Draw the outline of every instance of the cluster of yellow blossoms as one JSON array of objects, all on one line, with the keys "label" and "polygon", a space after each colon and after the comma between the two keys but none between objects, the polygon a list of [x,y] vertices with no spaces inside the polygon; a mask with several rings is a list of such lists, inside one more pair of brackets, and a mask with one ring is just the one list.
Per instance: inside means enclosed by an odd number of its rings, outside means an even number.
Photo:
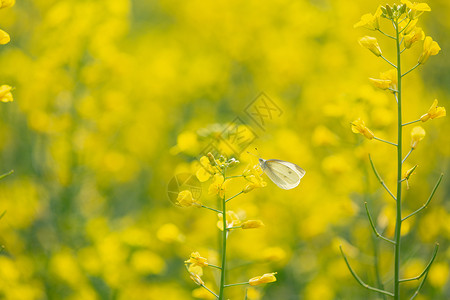
[{"label": "cluster of yellow blossoms", "polygon": [[[267,184],[262,177],[263,172],[258,164],[250,166],[243,171],[240,175],[227,176],[226,171],[240,162],[234,158],[228,159],[221,157],[217,160],[210,152],[206,156],[202,156],[199,161],[199,166],[196,172],[197,179],[201,182],[211,181],[208,188],[208,194],[216,196],[222,200],[222,210],[211,208],[202,204],[199,200],[194,198],[191,190],[184,190],[178,193],[176,204],[183,207],[195,207],[208,209],[218,213],[218,218],[217,227],[223,232],[222,237],[222,242],[225,241],[220,253],[225,253],[226,245],[226,240],[230,232],[237,229],[252,229],[264,227],[264,223],[260,220],[242,220],[237,213],[231,210],[226,210],[226,203],[238,196],[242,194],[246,194],[255,189],[265,187]],[[199,252],[193,252],[185,263],[186,268],[189,273],[192,280],[203,289],[193,291],[193,295],[205,295],[205,290],[207,295],[214,298],[223,299],[224,288],[228,286],[241,285],[248,285],[253,286],[276,281],[275,273],[269,273],[256,277],[250,279],[246,282],[228,285],[224,284],[225,262],[226,256],[222,256],[222,266],[217,266],[208,262],[208,259],[201,256]],[[207,287],[202,279],[204,267],[210,267],[220,270],[222,279],[219,285],[219,293],[217,294]],[[225,195],[230,185],[232,179],[243,178],[247,182],[240,192],[225,200]]]},{"label": "cluster of yellow blossoms", "polygon": [[[417,64],[409,71],[401,76],[403,76],[413,70],[418,66],[425,63],[430,56],[438,54],[441,49],[437,43],[430,36],[426,36],[422,28],[416,26],[419,16],[424,12],[431,11],[430,7],[425,3],[413,3],[407,0],[402,0],[403,5],[391,8],[388,4],[385,7],[379,6],[373,15],[369,13],[362,16],[360,21],[354,25],[355,28],[359,27],[363,27],[371,30],[378,31],[391,38],[395,38],[380,30],[380,17],[391,18],[395,14],[399,15],[406,14],[406,16],[399,24],[399,32],[401,32],[404,48],[401,52],[412,47],[416,41],[424,40],[422,52],[417,61]],[[397,71],[395,67],[385,72],[381,72],[379,78],[369,78],[369,80],[374,86],[383,90],[388,90],[396,95],[398,82]],[[378,57],[381,57],[387,61],[382,55],[382,51],[375,37],[365,36],[359,39],[359,43]],[[428,120],[445,116],[446,112],[444,107],[437,107],[438,101],[435,100],[427,113],[420,117],[420,121],[424,122]],[[355,133],[360,133],[368,139],[372,139],[375,137],[373,133],[365,124],[363,120],[357,119],[352,123],[352,131]],[[416,147],[418,141],[415,137],[416,142],[413,148]],[[417,132],[413,136],[417,136]],[[393,64],[388,61],[392,66]]]}]

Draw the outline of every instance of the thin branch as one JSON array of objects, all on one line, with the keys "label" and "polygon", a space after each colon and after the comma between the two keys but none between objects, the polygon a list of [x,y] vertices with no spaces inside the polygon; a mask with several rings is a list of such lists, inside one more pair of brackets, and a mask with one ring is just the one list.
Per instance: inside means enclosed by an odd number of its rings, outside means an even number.
[{"label": "thin branch", "polygon": [[397,105],[398,103],[398,95],[397,97],[398,90],[396,94],[395,92],[394,95]]},{"label": "thin branch", "polygon": [[384,294],[391,296],[395,296],[394,295],[393,293],[370,286],[362,281],[359,277],[353,270],[350,265],[345,254],[344,253],[342,249],[342,248],[341,244],[339,247],[342,255],[349,270],[357,282],[363,287],[368,289],[379,293]]},{"label": "thin branch", "polygon": [[396,198],[388,188],[384,182],[381,178],[375,167],[370,155],[369,154],[369,159],[373,170],[377,178],[382,185],[395,201],[397,200]]},{"label": "thin branch", "polygon": [[228,287],[242,285],[246,285],[250,283],[248,282],[243,282],[241,283],[227,284],[223,287]]},{"label": "thin branch", "polygon": [[[405,17],[401,20],[397,22],[400,23],[407,19],[407,17]],[[408,24],[409,26],[409,21]]]},{"label": "thin branch", "polygon": [[408,48],[405,47],[404,49],[399,52],[402,53]]},{"label": "thin branch", "polygon": [[423,277],[424,277],[420,284],[419,285],[417,289],[410,299],[411,300],[415,298],[419,293],[419,292],[423,286],[427,278],[429,271],[429,270],[431,267],[432,262],[433,262],[438,250],[439,245],[440,244],[436,243],[435,250],[433,257],[428,266],[426,267],[429,269],[425,271],[427,272],[422,273],[421,276],[424,275]]},{"label": "thin branch", "polygon": [[208,209],[215,212],[223,214],[223,212],[219,210],[205,206],[206,205],[203,205],[200,207]]},{"label": "thin branch", "polygon": [[419,119],[414,121],[413,121],[402,124],[402,126],[404,126],[416,123],[417,122],[422,121]]},{"label": "thin branch", "polygon": [[204,288],[209,292],[215,296],[217,298],[219,298],[219,296],[207,287],[205,285],[201,284],[200,286]]},{"label": "thin branch", "polygon": [[396,93],[398,93],[398,90],[392,89],[393,88],[388,88],[388,90],[389,90],[395,94]]},{"label": "thin branch", "polygon": [[395,65],[387,59],[382,55],[379,56],[392,66],[397,69],[397,66]]},{"label": "thin branch", "polygon": [[407,159],[414,149],[415,148],[411,148],[409,152],[407,154],[402,161],[402,165],[404,163],[406,159]]},{"label": "thin branch", "polygon": [[406,75],[412,71],[420,65],[420,63],[417,63],[415,66],[405,73],[400,76],[402,77]]},{"label": "thin branch", "polygon": [[392,35],[386,34],[386,33],[382,31],[378,28],[377,31],[379,31],[379,32],[387,37],[395,40],[395,37],[391,36]]},{"label": "thin branch", "polygon": [[14,170],[12,170],[6,173],[1,175],[0,176],[0,180],[14,173]]},{"label": "thin branch", "polygon": [[[411,21],[411,19],[410,19],[407,24],[403,29],[399,31],[399,35],[401,33],[407,28]],[[406,19],[406,16],[404,19],[399,22],[398,23],[404,22],[402,21]]]},{"label": "thin branch", "polygon": [[220,269],[221,271],[222,268],[218,266],[210,264],[209,262],[208,265],[210,267],[212,267],[218,269]]},{"label": "thin branch", "polygon": [[373,222],[373,220],[370,214],[368,209],[367,202],[365,202],[365,207],[368,218],[371,226],[376,236],[386,241],[395,245],[395,243],[394,241],[387,238],[383,236],[379,233],[378,232]]},{"label": "thin branch", "polygon": [[418,213],[422,210],[425,209],[430,202],[436,191],[442,180],[444,174],[441,174],[438,180],[429,197],[425,204],[421,207],[412,213],[405,217],[401,220],[402,222],[409,218],[409,217],[413,216]]},{"label": "thin branch", "polygon": [[375,139],[379,141],[392,145],[397,147],[397,144],[390,142],[374,136],[374,140]]},{"label": "thin branch", "polygon": [[434,261],[438,251],[439,245],[439,243],[435,243],[435,248],[433,252],[432,257],[428,264],[425,268],[421,274],[415,277],[410,278],[406,279],[400,279],[399,282],[406,282],[420,279],[423,276],[428,272],[431,266]]},{"label": "thin branch", "polygon": [[236,226],[227,228],[225,229],[230,230],[242,228],[242,226]]},{"label": "thin branch", "polygon": [[244,177],[244,175],[236,175],[234,176],[230,176],[225,178],[225,180],[235,178]]},{"label": "thin branch", "polygon": [[225,202],[227,202],[238,196],[244,192],[242,191],[240,192],[226,200]]}]

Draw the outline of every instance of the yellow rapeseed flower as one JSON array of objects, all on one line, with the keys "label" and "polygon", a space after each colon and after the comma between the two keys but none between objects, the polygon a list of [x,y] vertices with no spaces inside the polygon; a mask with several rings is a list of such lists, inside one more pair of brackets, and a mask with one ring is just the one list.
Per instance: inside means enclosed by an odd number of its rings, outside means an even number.
[{"label": "yellow rapeseed flower", "polygon": [[352,127],[352,131],[355,133],[359,133],[363,135],[368,139],[370,140],[374,138],[374,135],[370,129],[366,127],[364,121],[359,118],[358,119],[351,123]]},{"label": "yellow rapeseed flower", "polygon": [[410,10],[410,11],[409,15],[410,19],[415,19],[420,16],[423,12],[427,11],[431,11],[431,9],[428,5],[427,3],[415,3],[417,2],[412,3],[411,1],[407,0],[402,0],[401,2],[407,5],[407,6]]},{"label": "yellow rapeseed flower", "polygon": [[376,87],[384,90],[389,88],[393,90],[392,92],[396,90],[397,90],[397,73],[396,69],[391,69],[383,73],[382,71],[380,74],[380,78],[378,79],[373,78],[369,78],[372,84]]},{"label": "yellow rapeseed flower", "polygon": [[360,45],[368,49],[374,54],[379,57],[380,56],[382,55],[382,52],[380,47],[375,37],[365,36],[359,39],[359,41]]},{"label": "yellow rapeseed flower", "polygon": [[211,164],[209,158],[206,156],[202,156],[200,159],[200,165],[196,173],[196,177],[198,178],[200,182],[204,182],[211,178],[217,171]]},{"label": "yellow rapeseed flower", "polygon": [[437,55],[441,49],[437,42],[433,40],[429,35],[425,39],[423,46],[423,51],[421,55],[418,60],[418,63],[421,64],[425,63],[428,59],[429,57],[433,55]]},{"label": "yellow rapeseed flower", "polygon": [[425,38],[425,34],[421,28],[420,27],[416,27],[408,34],[404,36],[404,44],[405,48],[409,48],[413,45],[412,44],[419,40],[423,40]]},{"label": "yellow rapeseed flower", "polygon": [[[404,19],[399,25],[399,30],[403,30],[402,33],[404,35],[406,35],[410,33],[415,27],[418,21],[418,19],[410,20],[412,19]],[[405,29],[403,29],[404,27]],[[406,25],[406,28],[405,27]]]},{"label": "yellow rapeseed flower", "polygon": [[8,33],[0,29],[0,45],[2,45],[6,44],[10,42],[10,37]]},{"label": "yellow rapeseed flower", "polygon": [[224,197],[226,187],[227,187],[229,181],[224,181],[224,179],[223,175],[219,174],[215,174],[213,180],[208,189],[208,194],[211,195],[217,195],[220,197]]},{"label": "yellow rapeseed flower", "polygon": [[260,228],[265,226],[263,222],[260,220],[248,220],[244,222],[243,222],[241,226],[242,229],[247,229]]},{"label": "yellow rapeseed flower", "polygon": [[243,190],[244,193],[247,193],[251,191],[255,188],[259,188],[267,186],[267,184],[264,180],[262,176],[263,172],[259,164],[256,165],[250,168],[248,168],[243,172],[243,176],[246,180],[250,182]]},{"label": "yellow rapeseed flower", "polygon": [[13,97],[11,92],[12,88],[11,86],[5,85],[1,85],[0,88],[0,101],[3,102],[11,102],[13,101]]},{"label": "yellow rapeseed flower", "polygon": [[425,137],[426,133],[424,129],[420,126],[416,126],[412,129],[411,134],[411,148],[414,149],[416,148],[418,143]]},{"label": "yellow rapeseed flower", "polygon": [[[226,227],[228,228],[235,227],[239,226],[241,223],[239,216],[233,211],[229,210],[226,212],[227,216]],[[223,231],[223,217],[222,213],[220,213],[218,214],[219,220],[217,223],[217,227],[222,231]]]},{"label": "yellow rapeseed flower", "polygon": [[176,204],[183,207],[188,207],[193,206],[200,207],[202,204],[194,199],[191,191],[189,190],[182,190],[178,195]]},{"label": "yellow rapeseed flower", "polygon": [[261,276],[254,277],[249,280],[249,284],[252,286],[261,285],[259,284],[274,282],[277,280],[275,276],[276,272],[272,273],[267,273]]},{"label": "yellow rapeseed flower", "polygon": [[204,267],[208,266],[208,263],[206,258],[201,257],[199,252],[192,252],[189,259],[184,262],[187,263],[195,265],[202,267]]},{"label": "yellow rapeseed flower", "polygon": [[442,117],[446,116],[446,112],[445,107],[438,107],[438,101],[436,98],[426,114],[422,115],[420,118],[421,121],[424,122],[428,120],[429,119],[433,119]]},{"label": "yellow rapeseed flower", "polygon": [[14,6],[15,2],[15,0],[0,0],[0,9],[7,8]]},{"label": "yellow rapeseed flower", "polygon": [[363,27],[372,30],[377,30],[379,27],[379,21],[382,14],[382,11],[380,5],[373,16],[371,13],[364,14],[361,18],[361,20],[354,25],[354,28]]}]

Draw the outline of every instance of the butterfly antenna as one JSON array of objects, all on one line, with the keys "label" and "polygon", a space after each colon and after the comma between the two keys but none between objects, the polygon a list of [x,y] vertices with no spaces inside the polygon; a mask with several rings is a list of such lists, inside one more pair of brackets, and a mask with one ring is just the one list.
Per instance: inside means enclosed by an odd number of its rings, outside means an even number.
[{"label": "butterfly antenna", "polygon": [[261,157],[261,156],[257,148],[255,146],[255,149],[259,157],[260,159]]},{"label": "butterfly antenna", "polygon": [[252,155],[256,157],[257,159],[258,157],[256,155],[248,151],[247,152],[247,153]]}]

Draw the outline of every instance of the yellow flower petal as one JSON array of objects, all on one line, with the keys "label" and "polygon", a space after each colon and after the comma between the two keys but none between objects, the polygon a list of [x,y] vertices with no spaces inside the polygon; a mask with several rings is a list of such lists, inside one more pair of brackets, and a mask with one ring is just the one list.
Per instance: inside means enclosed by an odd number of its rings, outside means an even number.
[{"label": "yellow flower petal", "polygon": [[261,285],[259,284],[274,282],[276,281],[276,277],[275,276],[276,272],[274,273],[268,273],[261,276],[254,277],[249,280],[249,284],[252,286]]},{"label": "yellow flower petal", "polygon": [[182,190],[178,195],[177,199],[177,203],[179,206],[186,207],[194,206],[199,207],[201,206],[201,203],[197,201],[193,198],[192,192],[189,190]]},{"label": "yellow flower petal", "polygon": [[248,229],[259,228],[264,226],[264,223],[260,220],[248,220],[244,222],[243,222],[241,226],[242,229]]},{"label": "yellow flower petal", "polygon": [[416,126],[412,129],[411,134],[411,148],[415,149],[416,148],[418,143],[425,137],[426,133],[424,129],[420,126]]},{"label": "yellow flower petal", "polygon": [[365,36],[359,39],[359,41],[360,45],[368,49],[374,54],[377,56],[381,56],[382,54],[382,52],[380,46],[379,46],[376,38],[375,37]]},{"label": "yellow flower petal", "polygon": [[374,137],[374,135],[371,130],[366,127],[364,121],[359,118],[358,119],[351,123],[352,127],[352,131],[355,133],[359,133],[363,135],[368,139],[373,139]]},{"label": "yellow flower petal", "polygon": [[423,47],[423,51],[421,55],[418,60],[418,63],[421,64],[425,63],[428,59],[429,57],[433,55],[437,55],[441,49],[437,42],[433,40],[429,35],[425,39]]},{"label": "yellow flower petal", "polygon": [[7,85],[3,85],[1,86],[0,87],[0,101],[3,102],[11,102],[13,101],[13,97],[11,92],[12,88],[12,87]]},{"label": "yellow flower petal", "polygon": [[444,107],[438,107],[438,101],[436,98],[433,103],[427,113],[421,116],[420,120],[423,122],[427,121],[429,119],[433,119],[442,117],[446,116],[446,111]]},{"label": "yellow flower petal", "polygon": [[15,0],[0,0],[0,9],[7,8],[14,6],[15,2]]},{"label": "yellow flower petal", "polygon": [[10,37],[8,33],[0,29],[0,45],[2,45],[6,44],[10,42]]}]

